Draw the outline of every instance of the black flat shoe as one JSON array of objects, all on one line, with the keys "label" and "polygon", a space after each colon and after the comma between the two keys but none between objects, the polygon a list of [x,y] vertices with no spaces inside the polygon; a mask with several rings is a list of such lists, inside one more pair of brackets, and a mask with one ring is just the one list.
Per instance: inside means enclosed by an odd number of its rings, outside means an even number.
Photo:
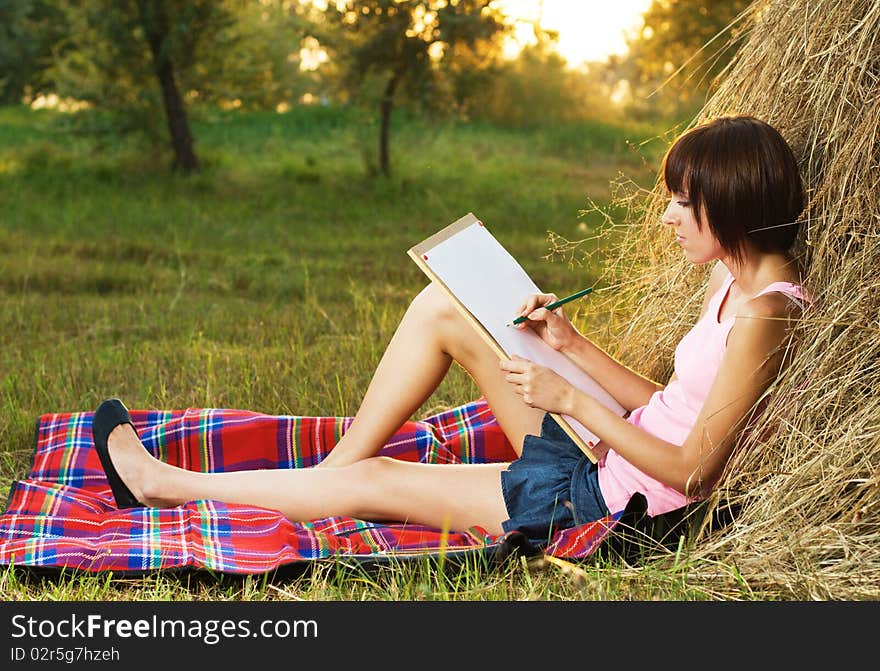
[{"label": "black flat shoe", "polygon": [[92,428],[94,445],[109,483],[118,508],[122,509],[127,508],[145,507],[135,497],[119,476],[111,461],[107,444],[110,433],[119,425],[129,423],[134,430],[132,419],[127,409],[119,399],[108,399],[102,402],[94,414]]}]

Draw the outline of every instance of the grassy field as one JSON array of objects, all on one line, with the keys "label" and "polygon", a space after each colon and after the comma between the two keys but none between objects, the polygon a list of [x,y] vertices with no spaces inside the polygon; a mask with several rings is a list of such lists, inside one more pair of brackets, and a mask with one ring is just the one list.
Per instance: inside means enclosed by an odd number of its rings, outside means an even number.
[{"label": "grassy field", "polygon": [[[43,413],[93,409],[102,398],[116,394],[133,408],[231,407],[276,414],[353,415],[375,365],[410,299],[426,281],[405,253],[410,246],[471,210],[479,215],[543,288],[563,295],[595,282],[595,268],[549,257],[548,231],[571,240],[596,234],[601,219],[581,214],[588,203],[609,204],[609,182],[620,175],[651,186],[661,143],[651,141],[634,151],[628,144],[649,140],[658,130],[585,124],[528,131],[415,120],[399,121],[393,137],[394,177],[370,177],[364,154],[373,147],[374,128],[360,126],[354,110],[310,107],[283,114],[200,112],[193,126],[204,171],[188,178],[168,174],[166,156],[133,140],[80,133],[84,119],[20,109],[0,109],[0,314],[2,409],[0,413],[0,498],[27,469],[35,419]],[[0,574],[0,597],[7,599],[675,599],[712,598],[711,586],[687,584],[687,562],[681,557],[635,569],[598,558],[570,571],[517,564],[489,573],[477,565],[445,570],[416,564],[370,573],[340,563],[322,564],[312,573],[278,584],[259,578],[191,583],[167,576],[112,581],[74,576],[41,583],[9,570]],[[419,415],[471,400],[479,394],[469,378],[455,367]]]}]

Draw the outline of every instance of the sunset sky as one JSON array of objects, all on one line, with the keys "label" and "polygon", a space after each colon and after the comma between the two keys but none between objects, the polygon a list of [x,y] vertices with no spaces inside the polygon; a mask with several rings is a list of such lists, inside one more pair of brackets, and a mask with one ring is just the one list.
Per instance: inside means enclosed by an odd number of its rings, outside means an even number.
[{"label": "sunset sky", "polygon": [[651,0],[499,0],[499,5],[510,18],[518,20],[518,34],[521,41],[528,41],[532,34],[528,24],[540,16],[543,28],[559,31],[559,51],[573,67],[584,61],[604,61],[611,53],[623,53],[626,47],[625,40],[626,32],[636,29],[641,25],[641,15],[651,5]]},{"label": "sunset sky", "polygon": [[[497,5],[515,25],[515,35],[505,52],[513,58],[522,47],[534,40],[533,24],[537,19],[544,28],[559,32],[558,51],[575,68],[585,61],[604,61],[609,55],[625,53],[626,47],[626,35],[640,29],[642,13],[648,9],[652,0],[496,0]],[[307,44],[303,51],[304,69],[313,69],[326,59],[326,54],[317,58],[324,50],[313,50]],[[324,9],[331,0],[310,0],[316,6]]]}]

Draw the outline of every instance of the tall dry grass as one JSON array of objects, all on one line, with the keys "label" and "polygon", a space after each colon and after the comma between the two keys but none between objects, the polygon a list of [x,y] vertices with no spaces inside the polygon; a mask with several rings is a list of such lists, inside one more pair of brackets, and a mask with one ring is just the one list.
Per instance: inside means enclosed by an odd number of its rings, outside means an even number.
[{"label": "tall dry grass", "polygon": [[[796,599],[880,599],[880,302],[880,16],[880,3],[875,0],[758,0],[739,21],[746,33],[743,45],[693,123],[723,114],[748,113],[771,123],[786,137],[799,159],[807,197],[798,251],[806,269],[805,284],[816,300],[796,328],[796,353],[771,391],[768,406],[749,435],[744,436],[713,499],[742,506],[733,524],[721,529],[705,526],[692,549],[694,556],[736,566],[748,584]],[[661,380],[670,375],[674,345],[696,318],[708,268],[690,268],[658,222],[667,198],[659,182],[650,193],[622,190],[619,200],[629,211],[620,243],[606,272],[616,291],[600,293],[593,308],[612,315],[615,355]]]}]

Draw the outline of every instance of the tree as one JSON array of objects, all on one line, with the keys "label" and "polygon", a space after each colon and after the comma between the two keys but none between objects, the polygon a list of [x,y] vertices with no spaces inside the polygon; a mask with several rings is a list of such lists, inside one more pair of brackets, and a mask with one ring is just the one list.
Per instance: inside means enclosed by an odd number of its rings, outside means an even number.
[{"label": "tree", "polygon": [[180,82],[181,74],[191,70],[205,44],[214,41],[230,23],[230,16],[221,3],[211,0],[69,0],[61,4],[69,27],[63,55],[54,62],[52,71],[59,93],[91,102],[100,108],[114,110],[139,121],[136,126],[147,129],[161,107],[173,151],[173,168],[185,173],[199,170],[199,166]]},{"label": "tree", "polygon": [[701,106],[715,79],[729,62],[741,42],[743,27],[737,20],[751,3],[750,0],[654,0],[643,16],[643,26],[637,35],[629,41],[628,54],[617,63],[621,74],[629,83],[634,99],[634,112],[644,114],[680,115]]},{"label": "tree", "polygon": [[[175,158],[172,166],[185,172],[192,172],[199,169],[199,163],[193,148],[193,142],[185,107],[176,76],[172,45],[173,31],[181,29],[180,23],[173,24],[168,5],[162,0],[136,0],[140,25],[152,56],[152,65],[160,87],[164,109]],[[188,8],[196,16],[206,8],[198,3],[191,3]]]},{"label": "tree", "polygon": [[487,119],[506,126],[523,127],[562,123],[602,116],[606,107],[602,94],[608,91],[597,92],[594,81],[586,72],[571,69],[557,50],[557,35],[551,32],[536,32],[537,42],[527,46],[513,59],[506,61],[498,67],[491,82],[487,82],[472,102],[470,116],[477,119]]},{"label": "tree", "polygon": [[349,0],[328,5],[325,12],[326,30],[318,38],[332,53],[348,91],[358,100],[377,105],[380,119],[379,150],[379,171],[388,176],[391,171],[389,151],[391,116],[399,95],[427,109],[442,104],[441,64],[460,55],[478,53],[489,56],[495,53],[492,47],[506,31],[504,16],[496,9],[493,0]]},{"label": "tree", "polygon": [[211,36],[215,47],[202,50],[193,65],[182,77],[187,92],[203,103],[246,109],[279,109],[294,104],[305,94],[314,93],[320,84],[318,71],[301,69],[300,49],[309,44],[310,23],[306,4],[287,0],[221,0],[231,20],[221,31]]},{"label": "tree", "polygon": [[61,36],[62,30],[61,12],[49,2],[42,0],[0,0],[0,104],[19,104],[28,88],[32,93],[42,91],[47,85],[44,75],[50,63],[52,49]]}]

